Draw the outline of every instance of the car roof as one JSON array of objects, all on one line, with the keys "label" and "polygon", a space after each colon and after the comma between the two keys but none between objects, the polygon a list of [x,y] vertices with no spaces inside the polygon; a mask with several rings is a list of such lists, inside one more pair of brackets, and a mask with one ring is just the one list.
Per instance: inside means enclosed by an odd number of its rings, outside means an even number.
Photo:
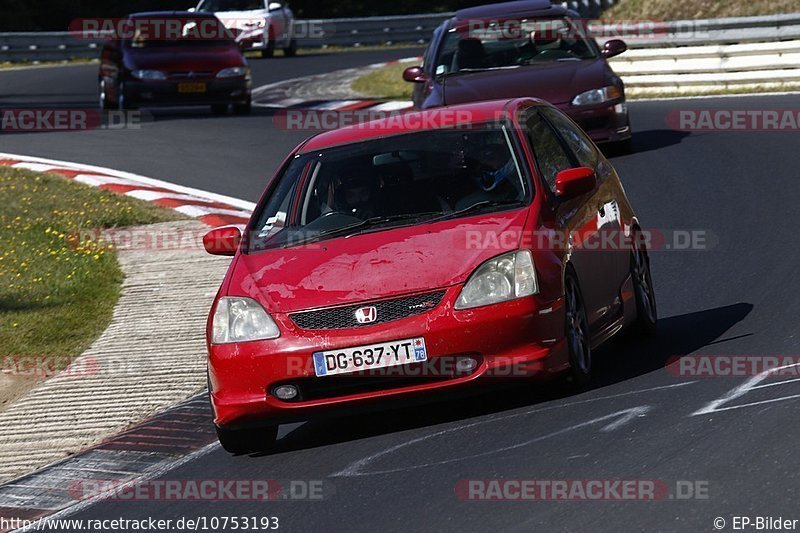
[{"label": "car roof", "polygon": [[130,14],[127,18],[144,18],[167,17],[190,18],[211,18],[216,16],[211,13],[183,11],[153,11],[151,12],[141,12]]},{"label": "car roof", "polygon": [[466,20],[473,19],[478,19],[497,18],[506,19],[516,17],[539,17],[562,16],[571,12],[560,5],[553,5],[550,0],[519,0],[514,1],[491,4],[468,8],[463,9],[456,11],[454,19],[456,23]]},{"label": "car roof", "polygon": [[[546,104],[542,100],[531,98],[510,99],[496,100],[441,107],[419,111],[402,113],[392,112],[373,120],[321,133],[309,139],[300,146],[298,153],[305,153],[368,140],[409,133],[451,128],[501,119],[513,115],[516,110],[533,105]],[[336,113],[336,111],[310,111],[321,113]],[[310,112],[297,110],[293,112],[306,113]]]}]

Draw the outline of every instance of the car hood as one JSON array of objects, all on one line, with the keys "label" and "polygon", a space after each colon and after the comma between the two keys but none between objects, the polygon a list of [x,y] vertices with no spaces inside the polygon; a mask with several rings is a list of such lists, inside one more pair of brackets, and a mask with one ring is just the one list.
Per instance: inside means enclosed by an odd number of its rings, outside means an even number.
[{"label": "car hood", "polygon": [[202,47],[194,46],[188,47],[182,46],[180,47],[169,47],[134,49],[128,49],[126,55],[126,64],[131,70],[140,69],[152,69],[170,72],[197,71],[210,71],[215,72],[224,68],[236,66],[244,66],[246,63],[238,48],[234,46],[216,46]]},{"label": "car hood", "polygon": [[248,25],[256,22],[256,20],[261,20],[265,19],[265,15],[264,10],[248,10],[246,11],[236,11],[216,12],[215,15],[227,28],[242,30]]},{"label": "car hood", "polygon": [[452,105],[483,100],[506,99],[521,97],[534,97],[543,99],[554,104],[570,103],[577,94],[604,86],[610,70],[602,60],[576,61],[551,62],[473,73],[452,75],[444,80],[444,100],[446,105]]},{"label": "car hood", "polygon": [[528,209],[522,209],[401,228],[321,241],[309,245],[238,255],[227,293],[232,296],[248,296],[257,300],[270,312],[289,312],[344,304],[446,287],[463,282],[484,261],[518,246]]}]

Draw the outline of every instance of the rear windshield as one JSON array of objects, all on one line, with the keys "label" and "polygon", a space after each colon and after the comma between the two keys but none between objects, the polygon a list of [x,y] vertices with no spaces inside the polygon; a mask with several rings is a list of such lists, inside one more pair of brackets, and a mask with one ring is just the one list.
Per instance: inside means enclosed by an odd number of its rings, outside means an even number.
[{"label": "rear windshield", "polygon": [[198,7],[198,11],[215,12],[238,11],[256,10],[263,9],[265,5],[263,0],[203,0]]},{"label": "rear windshield", "polygon": [[583,31],[567,19],[547,19],[524,21],[470,21],[469,25],[452,28],[446,33],[435,63],[435,73],[439,75],[454,72],[519,66],[532,64],[562,61],[576,61],[598,58],[597,46],[592,39],[587,39]]},{"label": "rear windshield", "polygon": [[250,251],[296,245],[311,241],[393,228],[523,206],[529,196],[529,186],[521,171],[508,129],[503,124],[481,124],[465,129],[432,130],[372,140],[300,155],[293,159],[275,183],[270,194],[259,208],[257,221],[251,229]]}]

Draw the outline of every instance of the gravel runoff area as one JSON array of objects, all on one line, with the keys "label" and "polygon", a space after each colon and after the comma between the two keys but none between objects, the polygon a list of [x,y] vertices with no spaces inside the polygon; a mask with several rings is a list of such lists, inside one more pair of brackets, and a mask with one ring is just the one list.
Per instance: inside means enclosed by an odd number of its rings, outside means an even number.
[{"label": "gravel runoff area", "polygon": [[145,242],[175,242],[175,234],[183,236],[177,241],[187,246],[155,247],[138,245],[134,247],[118,246],[118,259],[125,276],[121,295],[108,328],[68,369],[35,387],[0,413],[0,482],[9,480],[77,452],[153,414],[163,410],[202,391],[206,384],[206,352],[204,334],[207,312],[231,258],[209,257],[198,243],[208,227],[199,220],[163,223],[126,229],[134,234],[146,234]]}]

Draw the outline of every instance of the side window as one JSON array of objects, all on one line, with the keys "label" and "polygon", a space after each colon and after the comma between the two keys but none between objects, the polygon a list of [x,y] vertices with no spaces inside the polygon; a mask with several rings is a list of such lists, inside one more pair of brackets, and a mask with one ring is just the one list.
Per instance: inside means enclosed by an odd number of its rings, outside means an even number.
[{"label": "side window", "polygon": [[588,167],[594,169],[597,167],[600,158],[598,151],[586,134],[576,125],[561,113],[552,108],[546,107],[541,107],[540,111],[559,133],[572,151],[581,166]]},{"label": "side window", "polygon": [[561,171],[574,166],[555,133],[543,118],[534,109],[526,122],[527,133],[539,170],[551,192],[555,192],[555,183],[557,174]]}]

